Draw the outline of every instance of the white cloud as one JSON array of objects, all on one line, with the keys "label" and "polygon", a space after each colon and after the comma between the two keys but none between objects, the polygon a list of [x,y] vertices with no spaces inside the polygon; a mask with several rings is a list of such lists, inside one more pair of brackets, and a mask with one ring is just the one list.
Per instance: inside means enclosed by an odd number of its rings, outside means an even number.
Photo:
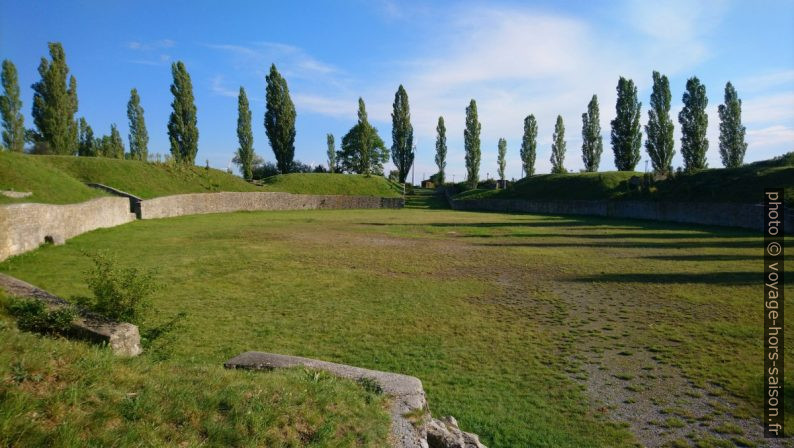
[{"label": "white cloud", "polygon": [[351,120],[355,120],[356,112],[356,99],[337,99],[316,95],[297,93],[291,96],[298,110],[312,112],[332,117],[350,118]]},{"label": "white cloud", "polygon": [[320,79],[339,72],[337,68],[316,59],[298,47],[281,43],[271,42],[258,42],[248,45],[226,44],[212,44],[207,47],[229,54],[232,58],[232,63],[236,70],[262,76],[266,74],[271,64],[275,63],[284,76],[303,79]]},{"label": "white cloud", "polygon": [[753,123],[766,123],[783,121],[794,122],[794,91],[789,91],[771,95],[746,99],[742,103],[742,114],[743,122],[750,124]]},{"label": "white cloud", "polygon": [[240,92],[225,85],[224,81],[224,77],[221,75],[217,75],[211,79],[211,89],[213,93],[223,96],[236,98]]},{"label": "white cloud", "polygon": [[776,146],[784,145],[788,146],[789,150],[794,150],[794,129],[780,125],[776,125],[760,129],[752,130],[748,130],[746,136],[749,148]]}]

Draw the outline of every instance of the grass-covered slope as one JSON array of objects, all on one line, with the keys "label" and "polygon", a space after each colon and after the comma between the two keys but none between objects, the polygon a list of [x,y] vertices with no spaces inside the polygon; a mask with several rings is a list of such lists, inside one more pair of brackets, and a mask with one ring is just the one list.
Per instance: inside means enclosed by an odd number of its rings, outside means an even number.
[{"label": "grass-covered slope", "polygon": [[327,194],[395,197],[401,194],[398,188],[381,176],[366,177],[358,175],[316,173],[279,175],[264,180],[263,186],[251,184],[238,177],[220,170],[195,166],[189,167],[159,163],[144,163],[139,161],[89,157],[31,155],[5,152],[0,152],[0,190],[28,191],[33,193],[32,197],[17,199],[0,196],[0,204],[19,202],[73,203],[104,195],[100,191],[87,187],[84,183],[97,183],[104,184],[146,199],[177,194],[225,191],[239,192],[272,191],[300,194]]},{"label": "grass-covered slope", "polygon": [[4,151],[0,151],[0,190],[9,190],[21,192],[31,192],[32,196],[24,198],[10,198],[0,194],[0,204],[6,204],[22,202],[37,202],[59,204],[81,202],[104,194],[99,191],[88,187],[77,179],[50,165],[43,159],[26,155]]},{"label": "grass-covered slope", "polygon": [[629,188],[629,179],[634,176],[642,177],[644,173],[632,172],[611,172],[537,175],[519,181],[506,190],[468,190],[457,195],[455,199],[512,198],[535,200],[577,200],[622,199],[660,200],[669,201],[758,203],[763,201],[763,190],[767,187],[782,187],[786,189],[786,200],[789,204],[794,203],[794,152],[775,159],[749,164],[738,168],[720,169],[709,169],[690,174],[677,174],[665,180],[655,182],[647,192]]},{"label": "grass-covered slope", "polygon": [[88,157],[58,156],[28,156],[41,159],[46,163],[65,172],[82,182],[91,182],[104,184],[128,192],[145,199],[162,196],[186,193],[196,193],[220,191],[260,191],[262,190],[238,177],[216,169],[207,169],[195,166],[189,167],[165,164],[145,163],[138,161]]},{"label": "grass-covered slope", "polygon": [[0,446],[82,447],[93,446],[209,446],[242,447],[269,446],[291,447],[312,446],[377,447],[386,446],[389,420],[383,397],[369,392],[355,383],[300,369],[265,373],[225,370],[219,362],[192,364],[163,361],[161,352],[151,350],[134,359],[116,358],[108,349],[87,343],[37,335],[19,331],[0,305]]},{"label": "grass-covered slope", "polygon": [[396,197],[401,196],[402,192],[397,186],[381,176],[375,175],[368,177],[362,175],[315,173],[295,173],[284,175],[276,175],[263,180],[264,188],[268,191],[274,191],[304,194],[351,195],[389,197]]}]

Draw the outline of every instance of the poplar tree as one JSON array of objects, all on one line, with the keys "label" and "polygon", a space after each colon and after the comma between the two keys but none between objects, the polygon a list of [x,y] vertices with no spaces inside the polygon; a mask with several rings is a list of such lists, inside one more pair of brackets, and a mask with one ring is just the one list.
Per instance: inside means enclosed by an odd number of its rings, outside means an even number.
[{"label": "poplar tree", "polygon": [[620,77],[617,89],[616,116],[612,123],[611,140],[613,149],[616,168],[621,171],[633,171],[640,159],[640,149],[642,137],[640,125],[641,104],[637,99],[637,89],[633,81]]},{"label": "poplar tree", "polygon": [[498,142],[498,157],[497,161],[498,167],[498,174],[501,181],[505,181],[506,156],[507,148],[507,144],[505,138],[500,138]]},{"label": "poplar tree", "polygon": [[79,133],[78,156],[93,157],[97,156],[97,145],[92,128],[88,124],[84,117],[79,118]]},{"label": "poplar tree", "polygon": [[129,122],[129,133],[128,137],[129,141],[130,153],[132,159],[146,161],[148,160],[148,142],[149,138],[144,119],[144,110],[140,104],[140,99],[136,88],[132,88],[130,94],[130,98],[127,107],[127,114]]},{"label": "poplar tree", "polygon": [[410,121],[410,110],[407,92],[401,84],[396,92],[393,105],[392,120],[392,133],[393,143],[391,149],[392,160],[398,172],[398,178],[400,183],[404,183],[414,161],[413,128]]},{"label": "poplar tree", "polygon": [[671,95],[668,78],[655,70],[652,75],[653,79],[653,88],[650,101],[651,108],[648,112],[648,123],[645,127],[647,137],[645,144],[647,152],[650,158],[655,172],[663,174],[672,172],[672,160],[675,153],[674,148],[674,125],[669,115],[671,106]]},{"label": "poplar tree", "polygon": [[552,149],[550,161],[551,161],[553,174],[563,174],[568,172],[564,167],[564,161],[566,149],[565,130],[562,117],[558,115],[555,126],[555,130],[553,136]]},{"label": "poplar tree", "polygon": [[336,159],[335,140],[333,134],[329,133],[327,135],[327,152],[329,171],[330,173],[334,173],[336,170],[336,166],[337,164]]},{"label": "poplar tree", "polygon": [[601,133],[599,107],[597,96],[593,95],[589,103],[587,112],[582,114],[582,120],[583,124],[582,131],[582,157],[586,171],[591,172],[597,172],[599,167],[602,151],[603,153],[603,142]]},{"label": "poplar tree", "polygon": [[2,117],[3,127],[2,138],[3,146],[8,150],[16,152],[23,152],[24,148],[25,131],[24,124],[24,117],[21,112],[22,104],[20,97],[20,92],[16,67],[10,60],[4,60],[2,64],[2,71],[0,75],[4,92],[0,97],[0,116]]},{"label": "poplar tree", "polygon": [[275,156],[278,168],[281,173],[289,173],[292,168],[294,156],[294,144],[296,133],[295,125],[296,119],[296,111],[289,94],[287,83],[277,70],[273,63],[270,68],[270,73],[266,77],[266,111],[264,123],[266,133]]},{"label": "poplar tree", "polygon": [[56,154],[74,155],[77,151],[78,133],[78,125],[74,116],[78,110],[77,89],[77,84],[74,76],[69,76],[69,70],[66,62],[65,53],[61,44],[56,41],[48,44],[51,61],[43,57],[37,69],[42,79],[31,86],[34,92],[32,110],[32,114],[36,130],[31,133],[33,140],[38,143],[44,143],[47,147],[47,151]]},{"label": "poplar tree", "polygon": [[254,155],[252,125],[252,115],[246,93],[242,85],[239,90],[238,99],[238,108],[237,131],[239,146],[237,151],[237,155],[240,161],[241,169],[244,179],[251,180],[253,176],[253,165]]},{"label": "poplar tree", "polygon": [[194,165],[198,147],[199,132],[197,126],[197,111],[194,101],[192,82],[183,62],[179,61],[171,65],[173,80],[170,90],[174,97],[172,108],[168,124],[168,131],[171,154],[176,161],[188,165]]},{"label": "poplar tree", "polygon": [[446,138],[446,126],[442,115],[438,118],[437,130],[435,162],[438,168],[438,181],[441,186],[445,183],[445,173],[447,149]]},{"label": "poplar tree", "polygon": [[527,177],[534,175],[535,169],[536,152],[537,144],[537,135],[538,131],[537,126],[537,122],[533,114],[529,114],[524,120],[524,130],[520,152],[524,171]]},{"label": "poplar tree", "polygon": [[742,125],[741,116],[741,108],[742,102],[738,97],[737,92],[730,81],[725,85],[724,104],[718,106],[718,110],[720,121],[720,130],[719,143],[720,153],[723,165],[727,168],[734,168],[742,165],[747,146],[745,139],[745,126]]},{"label": "poplar tree", "polygon": [[478,120],[477,107],[475,100],[471,99],[469,106],[466,109],[466,119],[464,135],[465,162],[467,170],[467,181],[471,189],[476,188],[479,180],[479,169],[481,156],[480,143],[480,138],[481,124]]},{"label": "poplar tree", "polygon": [[706,134],[708,123],[708,116],[706,112],[708,101],[705,87],[696,76],[687,80],[686,89],[682,99],[684,106],[678,116],[682,134],[681,141],[681,150],[685,166],[685,171],[692,172],[706,168],[706,154],[709,144]]}]

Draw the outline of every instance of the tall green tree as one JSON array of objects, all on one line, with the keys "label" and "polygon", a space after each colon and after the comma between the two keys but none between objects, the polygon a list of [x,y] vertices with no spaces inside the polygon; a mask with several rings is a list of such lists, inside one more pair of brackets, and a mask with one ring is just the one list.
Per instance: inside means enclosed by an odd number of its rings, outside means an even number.
[{"label": "tall green tree", "polygon": [[640,159],[640,149],[642,137],[640,125],[641,104],[637,98],[637,89],[633,81],[620,77],[617,87],[616,116],[612,121],[611,141],[613,149],[616,168],[621,171],[633,171]]},{"label": "tall green tree", "polygon": [[111,124],[111,131],[110,135],[106,135],[97,140],[96,146],[97,148],[97,154],[104,157],[124,159],[125,154],[125,150],[122,138],[115,124]]},{"label": "tall green tree", "polygon": [[599,106],[597,96],[593,95],[589,103],[587,112],[582,114],[582,120],[583,124],[582,129],[582,157],[586,171],[591,172],[597,172],[603,150],[603,142],[601,132]]},{"label": "tall green tree", "polygon": [[565,133],[565,129],[562,117],[558,115],[555,126],[555,130],[553,135],[552,150],[550,159],[552,166],[552,174],[563,174],[568,172],[564,167],[564,161],[566,149]]},{"label": "tall green tree", "polygon": [[173,96],[172,109],[168,124],[168,131],[171,154],[176,161],[185,164],[194,165],[198,147],[199,132],[197,126],[197,111],[194,100],[191,78],[182,61],[178,61],[171,66],[173,81],[170,89]]},{"label": "tall green tree", "polygon": [[393,106],[392,119],[392,135],[393,143],[391,149],[392,160],[398,172],[398,179],[400,183],[404,183],[414,161],[413,130],[410,120],[410,110],[407,92],[401,84],[395,94]]},{"label": "tall green tree", "polygon": [[43,57],[37,69],[42,79],[31,86],[34,91],[32,113],[36,131],[30,132],[34,141],[46,145],[48,153],[71,155],[77,153],[78,135],[78,124],[74,117],[78,109],[77,90],[77,84],[74,76],[69,76],[69,70],[66,62],[65,53],[61,44],[56,41],[48,44],[51,61]]},{"label": "tall green tree", "polygon": [[2,64],[2,71],[0,75],[4,92],[0,97],[0,116],[2,117],[3,127],[2,137],[3,147],[11,151],[20,152],[24,150],[25,131],[24,124],[24,117],[21,112],[22,104],[20,97],[20,92],[16,67],[10,60],[4,60]]},{"label": "tall green tree", "polygon": [[364,101],[359,97],[358,121],[342,139],[341,150],[337,152],[336,158],[339,169],[344,172],[368,175],[373,174],[383,175],[383,164],[388,161],[389,151],[373,126],[369,123]]},{"label": "tall green tree", "polygon": [[684,160],[684,171],[691,172],[707,168],[706,155],[709,144],[706,134],[708,125],[708,117],[706,110],[708,102],[705,85],[701,84],[697,77],[693,77],[687,80],[686,89],[682,99],[684,106],[678,116],[682,134],[681,141],[681,150]]},{"label": "tall green tree", "polygon": [[92,128],[88,124],[84,117],[79,118],[79,133],[78,156],[93,157],[97,156],[97,145]]},{"label": "tall green tree", "polygon": [[476,188],[479,180],[479,171],[481,155],[480,142],[480,138],[481,124],[478,120],[477,105],[473,98],[466,110],[466,120],[464,132],[464,138],[465,160],[467,171],[467,181],[471,189]]},{"label": "tall green tree", "polygon": [[130,97],[127,107],[127,114],[129,122],[129,133],[128,137],[129,141],[130,153],[132,159],[146,161],[148,160],[148,132],[145,124],[144,115],[144,110],[140,104],[140,98],[138,94],[137,89],[133,88],[130,93]]},{"label": "tall green tree", "polygon": [[253,176],[254,148],[253,145],[252,120],[252,115],[246,93],[242,85],[239,90],[238,99],[238,109],[237,132],[239,146],[237,152],[243,176],[246,180],[251,180]]},{"label": "tall green tree", "polygon": [[505,181],[506,158],[507,148],[507,144],[505,138],[500,138],[498,142],[498,156],[497,160],[498,168],[498,174],[501,181]]},{"label": "tall green tree", "polygon": [[273,63],[270,68],[270,73],[266,77],[266,111],[264,123],[267,136],[275,156],[278,168],[281,173],[289,173],[292,168],[294,156],[294,144],[296,133],[295,125],[296,119],[296,110],[289,94],[289,90],[286,81],[277,70]]},{"label": "tall green tree", "polygon": [[437,178],[440,185],[445,184],[446,153],[447,155],[446,130],[445,124],[443,116],[439,116],[437,127],[436,129],[437,133],[435,149],[436,147],[435,162],[438,168],[438,176]]},{"label": "tall green tree", "polygon": [[333,173],[337,171],[337,165],[336,156],[335,141],[334,137],[332,133],[327,133],[327,153],[329,172]]},{"label": "tall green tree", "polygon": [[647,137],[645,145],[653,166],[654,171],[663,174],[672,172],[672,160],[675,153],[674,148],[674,125],[669,115],[671,106],[671,95],[668,78],[655,70],[652,75],[653,79],[653,87],[650,102],[651,107],[648,113],[648,123],[645,127]]},{"label": "tall green tree", "polygon": [[738,97],[737,92],[730,81],[725,85],[724,104],[718,106],[718,110],[720,121],[720,130],[719,143],[720,153],[723,165],[728,168],[738,167],[742,165],[747,146],[745,139],[745,126],[742,125],[741,114],[742,101]]},{"label": "tall green tree", "polygon": [[524,130],[520,152],[524,171],[527,177],[534,175],[535,171],[535,166],[537,143],[537,135],[538,131],[537,126],[537,122],[534,115],[530,114],[524,120]]}]

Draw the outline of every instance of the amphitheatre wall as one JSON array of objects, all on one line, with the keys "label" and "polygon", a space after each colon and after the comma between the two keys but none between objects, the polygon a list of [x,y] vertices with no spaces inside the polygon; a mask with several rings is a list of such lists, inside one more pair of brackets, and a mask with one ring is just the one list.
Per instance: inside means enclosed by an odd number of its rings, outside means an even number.
[{"label": "amphitheatre wall", "polygon": [[[516,199],[474,199],[470,200],[450,200],[451,207],[456,210],[512,212],[518,212],[569,215],[585,215],[649,220],[693,224],[735,227],[761,231],[763,227],[763,205],[745,204],[635,201],[583,200],[555,201],[535,201]],[[794,210],[786,210],[785,231],[790,234],[794,233]]]},{"label": "amphitheatre wall", "polygon": [[370,196],[310,195],[270,192],[222,192],[214,193],[185,194],[162,197],[140,201],[140,219],[164,218],[191,214],[222,213],[241,211],[285,210],[318,209],[355,209],[378,208],[402,208],[404,204],[403,198],[385,198]]},{"label": "amphitheatre wall", "polygon": [[120,225],[135,220],[135,214],[130,212],[130,204],[128,198],[116,197],[103,197],[80,203],[60,205],[32,203],[23,203],[0,206],[0,260],[35,249],[40,245],[46,242],[61,244],[67,239],[95,229]]},{"label": "amphitheatre wall", "polygon": [[175,195],[140,201],[133,197],[103,197],[76,204],[59,205],[32,203],[23,203],[0,206],[0,260],[35,249],[46,242],[62,245],[67,239],[95,229],[120,225],[135,220],[137,215],[139,219],[152,219],[194,214],[266,210],[329,209],[400,208],[405,204],[403,198],[388,198],[361,196],[319,195],[304,195],[284,193],[260,192],[240,193],[224,192]]}]

